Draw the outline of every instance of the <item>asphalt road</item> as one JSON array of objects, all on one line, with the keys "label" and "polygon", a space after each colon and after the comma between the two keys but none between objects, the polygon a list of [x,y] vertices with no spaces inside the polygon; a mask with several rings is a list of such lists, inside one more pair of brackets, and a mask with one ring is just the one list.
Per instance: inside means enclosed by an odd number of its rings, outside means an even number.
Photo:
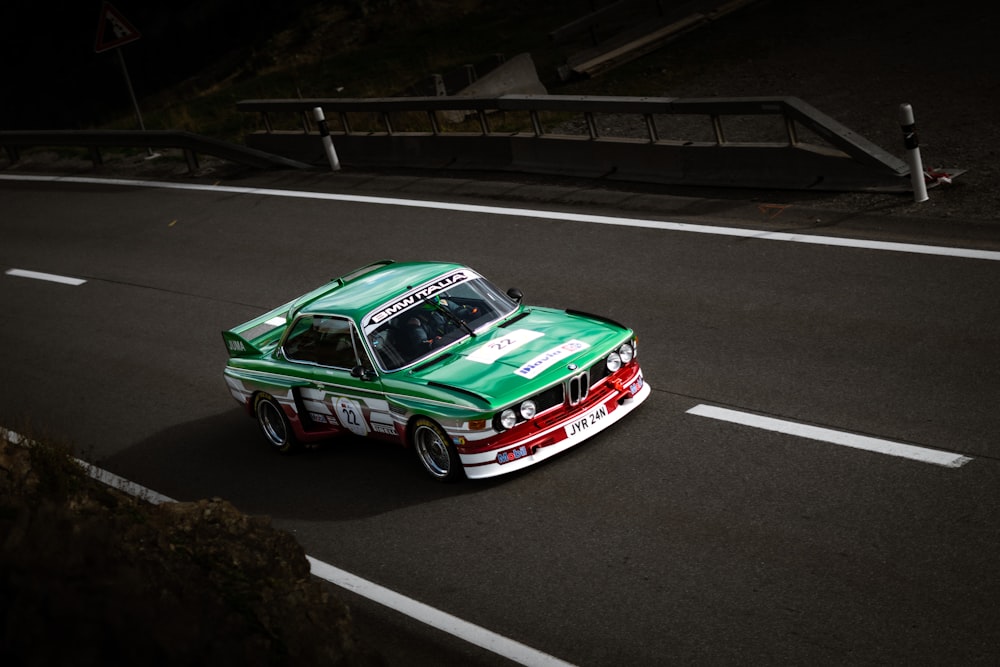
[{"label": "asphalt road", "polygon": [[[0,425],[67,437],[87,460],[169,496],[184,500],[219,496],[294,533],[310,555],[557,658],[578,665],[743,664],[995,664],[1000,657],[1000,581],[996,569],[1000,532],[1000,297],[1000,261],[802,243],[470,211],[208,191],[0,180],[0,365]],[[386,258],[465,261],[504,287],[521,287],[527,303],[575,308],[613,316],[637,329],[640,361],[654,394],[635,414],[567,454],[511,477],[447,487],[429,481],[406,451],[353,438],[288,459],[271,453],[220,378],[226,354],[219,332],[356,266]],[[394,661],[508,664],[500,658],[348,594],[369,634]],[[702,404],[970,457],[961,467],[945,467],[689,414]],[[77,286],[4,274],[14,268],[85,279]],[[634,217],[635,213],[593,204],[576,212]],[[892,241],[927,241],[893,228]],[[648,211],[643,219],[671,219]]]}]

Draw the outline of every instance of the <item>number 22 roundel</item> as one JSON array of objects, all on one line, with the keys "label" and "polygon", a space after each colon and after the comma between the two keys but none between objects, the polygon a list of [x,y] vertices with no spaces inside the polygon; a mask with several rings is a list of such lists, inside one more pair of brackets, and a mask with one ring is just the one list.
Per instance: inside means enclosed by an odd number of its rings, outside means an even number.
[{"label": "number 22 roundel", "polygon": [[337,415],[342,426],[358,436],[367,436],[369,429],[364,417],[362,409],[358,402],[345,397],[341,397],[336,399],[335,403]]}]

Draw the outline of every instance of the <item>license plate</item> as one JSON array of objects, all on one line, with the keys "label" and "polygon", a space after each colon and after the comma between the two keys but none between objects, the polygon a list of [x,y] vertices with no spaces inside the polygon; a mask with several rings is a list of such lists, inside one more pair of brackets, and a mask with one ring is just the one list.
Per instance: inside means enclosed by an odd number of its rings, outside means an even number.
[{"label": "license plate", "polygon": [[597,423],[608,415],[607,407],[603,404],[600,404],[569,424],[564,427],[567,437],[571,437],[583,433],[592,428],[596,427]]}]

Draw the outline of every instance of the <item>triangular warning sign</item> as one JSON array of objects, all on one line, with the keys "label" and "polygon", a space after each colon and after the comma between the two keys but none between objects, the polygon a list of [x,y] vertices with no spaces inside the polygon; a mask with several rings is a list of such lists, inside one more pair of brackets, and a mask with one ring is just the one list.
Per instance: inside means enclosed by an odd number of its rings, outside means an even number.
[{"label": "triangular warning sign", "polygon": [[95,52],[99,53],[139,39],[141,35],[136,28],[116,9],[108,2],[103,2],[100,13],[97,37],[95,44]]}]

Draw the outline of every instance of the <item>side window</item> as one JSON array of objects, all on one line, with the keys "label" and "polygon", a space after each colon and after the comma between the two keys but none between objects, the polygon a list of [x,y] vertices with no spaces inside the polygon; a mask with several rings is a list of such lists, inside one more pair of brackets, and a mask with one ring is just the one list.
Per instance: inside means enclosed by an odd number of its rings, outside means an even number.
[{"label": "side window", "polygon": [[286,357],[291,360],[309,362],[328,367],[350,369],[357,364],[354,345],[354,335],[349,321],[341,317],[314,316],[303,316],[296,321],[283,346]]}]

